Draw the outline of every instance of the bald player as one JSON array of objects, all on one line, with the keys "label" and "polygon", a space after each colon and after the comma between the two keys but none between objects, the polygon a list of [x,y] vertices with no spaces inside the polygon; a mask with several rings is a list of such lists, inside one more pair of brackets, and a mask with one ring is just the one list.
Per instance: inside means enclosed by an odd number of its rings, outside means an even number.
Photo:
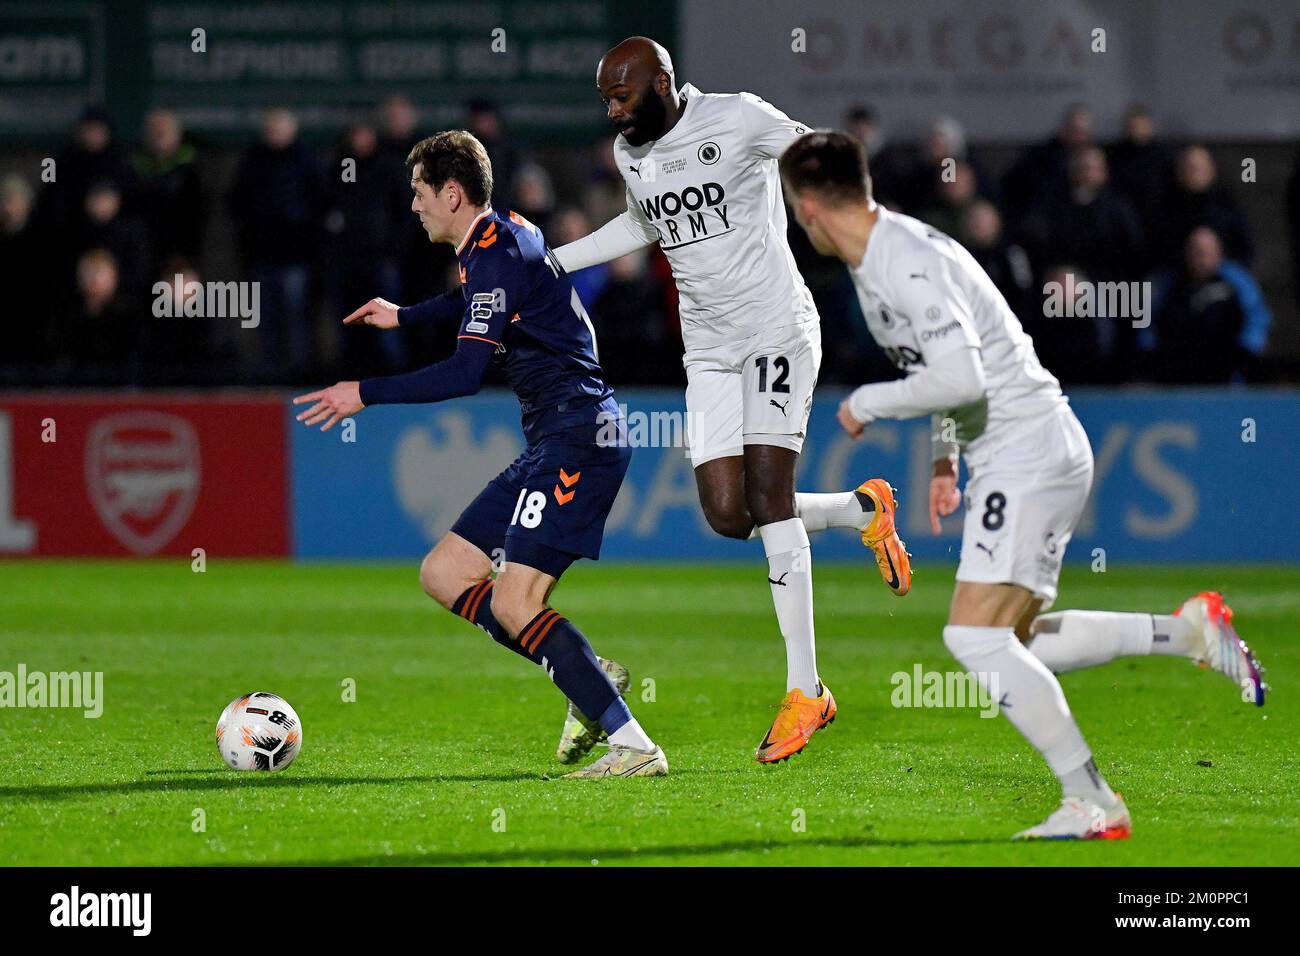
[{"label": "bald player", "polygon": [[853,528],[873,551],[882,575],[895,594],[906,594],[911,582],[908,556],[894,526],[895,502],[888,481],[873,478],[852,491],[835,494],[795,494],[794,473],[803,442],[821,357],[819,316],[786,241],[787,220],[776,162],[788,145],[808,130],[753,94],[705,94],[687,83],[678,89],[668,51],[647,37],[631,37],[611,49],[598,65],[596,85],[617,130],[613,154],[627,188],[627,210],[593,233],[554,251],[566,271],[574,272],[657,243],[670,261],[680,297],[690,449],[701,504],[711,528],[730,539],[761,537],[768,562],[768,579],[787,653],[787,691],[776,720],[754,754],[760,762],[777,762],[798,753],[837,713],[834,698],[819,678],[816,665],[809,532],[832,527]]}]

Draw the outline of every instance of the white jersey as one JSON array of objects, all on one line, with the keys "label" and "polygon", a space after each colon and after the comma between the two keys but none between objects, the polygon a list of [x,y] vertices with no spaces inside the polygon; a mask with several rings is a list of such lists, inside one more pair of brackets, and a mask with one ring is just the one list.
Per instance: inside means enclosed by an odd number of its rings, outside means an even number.
[{"label": "white jersey", "polygon": [[896,365],[911,376],[952,351],[972,347],[979,350],[986,383],[986,400],[945,412],[956,421],[956,440],[965,453],[976,456],[1001,444],[1066,402],[1057,380],[1040,364],[1031,341],[992,280],[965,248],[943,233],[911,217],[878,207],[879,217],[870,235],[863,261],[850,271],[870,333]]},{"label": "white jersey", "polygon": [[753,94],[704,94],[688,83],[680,89],[685,101],[679,121],[660,139],[634,148],[620,135],[615,139],[614,156],[627,186],[629,214],[647,240],[659,242],[671,265],[678,290],[683,339],[686,352],[730,346],[765,328],[818,323],[814,301],[798,271],[786,239],[787,221],[777,160],[788,145],[809,130]]}]

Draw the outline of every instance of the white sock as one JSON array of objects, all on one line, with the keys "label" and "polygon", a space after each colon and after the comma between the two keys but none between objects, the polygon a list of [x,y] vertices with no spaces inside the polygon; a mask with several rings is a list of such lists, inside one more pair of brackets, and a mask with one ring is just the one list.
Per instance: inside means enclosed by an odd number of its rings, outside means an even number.
[{"label": "white sock", "polygon": [[[874,508],[865,511],[862,502],[854,491],[835,493],[807,493],[797,492],[795,496],[795,514],[803,523],[808,533],[820,532],[830,527],[864,529],[874,516]],[[756,527],[751,531],[750,540],[760,537],[760,530]],[[866,503],[871,504],[869,497]]]},{"label": "white sock", "polygon": [[[1001,712],[1043,757],[1061,781],[1067,796],[1080,785],[1077,772],[1092,760],[1091,753],[1073,718],[1061,687],[1055,676],[1017,640],[1011,627],[983,627],[947,625],[943,632],[945,645],[967,670],[975,673],[980,684],[998,701]],[[1089,785],[1091,797],[1106,806],[1113,805],[1114,796],[1093,768],[1100,786],[1092,787],[1089,773],[1083,774]]]},{"label": "white sock", "polygon": [[835,493],[795,493],[795,513],[803,522],[807,531],[812,532],[824,530],[829,527],[863,529],[873,518],[875,509],[865,510],[855,491]]},{"label": "white sock", "polygon": [[1187,655],[1191,625],[1181,617],[1140,613],[1123,613],[1099,611],[1068,610],[1040,615],[1031,625],[1035,636],[1028,646],[1030,651],[1052,671],[1061,673],[1106,662],[1122,656],[1169,655]]},{"label": "white sock", "polygon": [[652,751],[656,747],[636,719],[634,717],[609,736],[610,745],[626,746],[645,751]]},{"label": "white sock", "polygon": [[1109,809],[1118,799],[1097,769],[1094,761],[1090,758],[1079,768],[1060,777],[1064,797],[1076,796],[1083,797]]},{"label": "white sock", "polygon": [[759,530],[769,564],[769,580],[779,626],[786,645],[787,657],[787,692],[797,687],[810,698],[818,693],[813,612],[811,551],[806,530],[800,518],[791,518],[762,526]]}]

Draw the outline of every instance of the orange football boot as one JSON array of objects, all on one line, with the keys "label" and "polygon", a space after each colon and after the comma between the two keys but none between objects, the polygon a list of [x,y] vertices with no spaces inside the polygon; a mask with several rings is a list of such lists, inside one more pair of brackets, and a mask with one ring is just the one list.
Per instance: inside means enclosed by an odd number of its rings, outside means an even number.
[{"label": "orange football boot", "polygon": [[833,722],[837,711],[835,701],[829,689],[823,684],[821,697],[806,697],[799,688],[788,691],[783,700],[779,712],[771,728],[756,750],[755,759],[764,763],[773,763],[785,760],[802,750],[807,744],[814,733]]},{"label": "orange football boot", "polygon": [[910,555],[897,533],[895,521],[896,504],[894,490],[885,479],[873,478],[860,485],[854,494],[867,497],[874,504],[874,517],[861,534],[863,543],[874,552],[878,568],[884,581],[897,596],[906,595],[910,589],[911,579]]}]

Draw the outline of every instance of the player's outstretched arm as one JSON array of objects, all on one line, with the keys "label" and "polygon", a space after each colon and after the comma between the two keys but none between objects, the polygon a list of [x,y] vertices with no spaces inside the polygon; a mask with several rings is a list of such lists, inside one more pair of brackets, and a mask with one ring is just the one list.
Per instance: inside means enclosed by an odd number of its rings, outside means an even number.
[{"label": "player's outstretched arm", "polygon": [[488,363],[499,342],[478,336],[462,336],[457,349],[448,359],[409,373],[368,379],[360,383],[357,397],[367,406],[381,404],[427,404],[475,394],[481,387]]},{"label": "player's outstretched arm", "polygon": [[368,325],[382,329],[391,329],[397,327],[399,306],[387,300],[377,297],[370,300],[343,319],[343,325]]},{"label": "player's outstretched arm", "polygon": [[553,250],[557,259],[568,274],[630,254],[657,241],[658,234],[649,222],[632,210],[633,201],[629,196],[629,209],[595,231],[586,236]]},{"label": "player's outstretched arm", "polygon": [[841,403],[839,418],[846,430],[856,438],[869,423],[880,418],[905,419],[943,412],[985,399],[986,385],[979,342],[967,297],[952,275],[952,263],[933,252],[911,260],[913,270],[897,270],[892,279],[892,297],[899,315],[911,316],[913,322],[927,324],[927,334],[917,336],[916,347],[924,350],[909,361],[905,379],[862,386]]},{"label": "player's outstretched arm", "polygon": [[328,388],[298,396],[293,399],[293,405],[302,405],[312,403],[310,407],[295,417],[309,427],[324,422],[321,431],[327,431],[339,421],[356,414],[365,407],[361,399],[358,381],[342,381]]},{"label": "player's outstretched arm", "polygon": [[384,299],[375,297],[343,319],[343,325],[369,325],[381,329],[436,324],[445,325],[452,328],[459,324],[465,305],[463,293],[458,289],[411,306],[403,307]]},{"label": "player's outstretched arm", "polygon": [[978,401],[986,395],[986,382],[978,348],[964,347],[938,356],[921,371],[910,374],[904,379],[865,385],[852,392],[841,404],[838,415],[840,423],[856,439],[867,425],[881,418],[908,419],[956,408]]},{"label": "player's outstretched arm", "polygon": [[456,297],[461,323],[456,352],[445,360],[409,373],[366,379],[359,384],[358,398],[366,406],[381,404],[428,404],[474,394],[481,388],[490,360],[504,339],[512,305],[523,300],[518,288],[524,281],[516,253],[504,252],[499,248],[481,258],[468,273],[462,293]]}]

